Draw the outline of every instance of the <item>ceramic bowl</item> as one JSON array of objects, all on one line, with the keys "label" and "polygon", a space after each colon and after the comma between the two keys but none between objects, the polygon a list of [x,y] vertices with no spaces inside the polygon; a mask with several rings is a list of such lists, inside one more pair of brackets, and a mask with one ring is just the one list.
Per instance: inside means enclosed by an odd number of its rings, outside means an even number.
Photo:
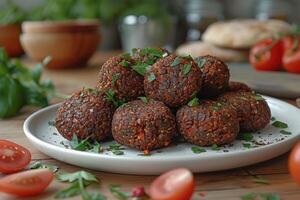
[{"label": "ceramic bowl", "polygon": [[12,24],[8,25],[0,25],[0,47],[2,47],[6,50],[7,54],[11,57],[17,57],[23,54],[24,52],[20,43],[19,36],[20,38],[21,30],[21,25],[17,24]]},{"label": "ceramic bowl", "polygon": [[73,68],[85,66],[85,64],[97,49],[100,41],[99,22],[92,20],[81,20],[77,21],[65,21],[55,22],[51,21],[37,22],[24,22],[22,25],[23,34],[21,36],[21,43],[27,55],[37,61],[42,61],[45,57],[50,56],[52,58],[47,67],[58,69],[65,68]]}]

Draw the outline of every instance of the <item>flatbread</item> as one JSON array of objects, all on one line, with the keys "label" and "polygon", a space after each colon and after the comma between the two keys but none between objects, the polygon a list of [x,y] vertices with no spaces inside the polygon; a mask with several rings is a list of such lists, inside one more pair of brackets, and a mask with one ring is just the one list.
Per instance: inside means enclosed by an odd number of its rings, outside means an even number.
[{"label": "flatbread", "polygon": [[199,41],[197,42],[193,42],[185,44],[182,45],[177,48],[176,53],[176,54],[181,55],[190,55],[193,57],[197,57],[201,56],[210,55],[215,56],[221,59],[222,61],[227,62],[240,62],[247,61],[248,57],[248,51],[246,50],[238,50],[221,48],[213,45],[209,43]]},{"label": "flatbread", "polygon": [[232,48],[237,48],[241,49],[250,48],[256,43],[264,38],[268,38],[274,36],[279,33],[284,33],[290,31],[290,26],[288,23],[278,20],[269,20],[261,21],[253,19],[241,19],[237,20],[233,20],[224,22],[218,22],[211,24],[203,34],[203,40],[205,41],[221,47]]}]

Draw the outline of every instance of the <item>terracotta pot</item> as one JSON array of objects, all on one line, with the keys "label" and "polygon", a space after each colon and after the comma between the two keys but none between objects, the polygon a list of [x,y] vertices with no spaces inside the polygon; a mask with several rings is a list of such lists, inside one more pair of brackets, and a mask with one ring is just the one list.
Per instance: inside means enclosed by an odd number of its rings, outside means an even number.
[{"label": "terracotta pot", "polygon": [[100,40],[99,25],[99,21],[89,20],[85,21],[81,20],[79,21],[74,21],[52,22],[48,21],[42,22],[24,22],[22,25],[23,34],[21,36],[21,43],[27,55],[37,61],[42,61],[47,56],[51,56],[52,59],[48,66],[50,68],[72,68],[85,66],[85,64],[96,50]]},{"label": "terracotta pot", "polygon": [[0,46],[4,48],[10,57],[17,57],[23,54],[24,52],[20,43],[19,36],[20,38],[21,32],[21,25],[17,24],[13,24],[9,25],[0,25]]}]

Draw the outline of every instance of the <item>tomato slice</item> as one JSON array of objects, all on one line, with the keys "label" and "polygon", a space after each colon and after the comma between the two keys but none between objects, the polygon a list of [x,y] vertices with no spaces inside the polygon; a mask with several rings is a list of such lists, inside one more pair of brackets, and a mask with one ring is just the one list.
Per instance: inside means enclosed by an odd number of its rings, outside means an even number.
[{"label": "tomato slice", "polygon": [[251,49],[249,57],[249,60],[256,70],[277,71],[281,69],[282,62],[283,48],[282,42],[280,41],[275,40],[271,39],[266,39],[259,42]]},{"label": "tomato slice", "polygon": [[289,169],[290,173],[296,182],[300,185],[300,142],[298,142],[294,148],[293,148],[289,157]]},{"label": "tomato slice", "polygon": [[300,73],[300,37],[298,36],[293,36],[295,37],[289,36],[288,36],[284,38],[283,37],[284,47],[283,64],[284,68],[285,69],[289,72],[294,73]]},{"label": "tomato slice", "polygon": [[189,200],[192,196],[195,187],[195,183],[193,175],[188,169],[183,168],[179,168],[179,169],[172,170],[163,174],[157,178],[153,181],[150,187],[149,192],[151,199],[156,200]]},{"label": "tomato slice", "polygon": [[0,172],[5,173],[10,173],[17,172],[23,169],[28,165],[31,160],[31,155],[29,151],[25,148],[15,143],[11,142],[7,140],[0,140]]},{"label": "tomato slice", "polygon": [[18,196],[31,196],[39,194],[45,190],[52,181],[54,176],[52,171],[48,169],[34,169],[36,170],[31,170],[17,173],[5,176],[5,177],[0,179],[0,191],[6,193]]}]

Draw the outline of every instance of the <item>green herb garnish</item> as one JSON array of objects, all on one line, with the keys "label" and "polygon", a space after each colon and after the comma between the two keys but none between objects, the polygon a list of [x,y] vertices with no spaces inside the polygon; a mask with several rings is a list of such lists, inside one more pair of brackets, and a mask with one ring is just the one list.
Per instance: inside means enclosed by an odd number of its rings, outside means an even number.
[{"label": "green herb garnish", "polygon": [[273,115],[271,118],[271,121],[275,121],[276,119]]},{"label": "green herb garnish", "polygon": [[131,196],[131,194],[126,192],[123,192],[120,190],[121,186],[119,185],[110,185],[109,187],[110,191],[114,196],[116,198],[119,200],[128,200]]},{"label": "green herb garnish", "polygon": [[151,82],[155,80],[156,78],[154,74],[155,73],[151,73],[147,78],[149,82],[150,81]]},{"label": "green herb garnish", "polygon": [[117,99],[115,91],[111,89],[110,88],[107,92],[106,90],[106,99],[114,104],[114,106],[118,107],[122,105],[126,102],[125,100],[121,100]]},{"label": "green herb garnish", "polygon": [[58,171],[59,167],[58,167],[54,165],[46,164],[39,161],[32,163],[28,166],[28,169],[43,169],[45,168],[50,170],[55,173],[56,172]]},{"label": "green herb garnish", "polygon": [[193,107],[194,106],[198,106],[199,104],[199,99],[196,97],[194,98],[188,102],[188,106]]},{"label": "green herb garnish", "polygon": [[148,101],[147,97],[138,97],[139,99],[143,101],[143,102],[147,104],[148,102]]},{"label": "green herb garnish", "polygon": [[195,59],[196,62],[199,68],[203,68],[206,62],[206,59],[198,57],[198,58]]},{"label": "green herb garnish", "polygon": [[270,185],[270,181],[266,179],[264,179],[260,177],[256,177],[251,180],[255,183],[268,185],[269,183]]},{"label": "green herb garnish", "polygon": [[250,143],[243,143],[243,147],[248,148],[248,149],[251,148],[252,148],[252,147]]},{"label": "green herb garnish", "polygon": [[249,141],[247,142],[252,141],[253,137],[252,133],[239,133],[238,137],[236,138],[239,140]]},{"label": "green herb garnish", "polygon": [[93,143],[89,142],[90,137],[83,140],[79,140],[76,134],[74,134],[71,141],[70,140],[70,145],[72,149],[80,151],[87,151],[97,153],[101,153],[103,150],[103,146],[102,148],[101,144],[96,141]]},{"label": "green herb garnish", "polygon": [[188,75],[191,69],[191,66],[193,65],[189,64],[185,64],[183,67],[183,71],[184,75]]},{"label": "green herb garnish", "polygon": [[122,60],[119,64],[124,67],[127,68],[130,66],[130,62],[126,61],[127,60]]},{"label": "green herb garnish", "polygon": [[118,155],[124,155],[124,152],[121,150],[124,150],[124,146],[123,148],[122,145],[115,143],[114,144],[110,144],[108,149],[107,150],[112,152],[113,154]]},{"label": "green herb garnish", "polygon": [[131,59],[131,55],[128,53],[124,53],[120,55],[120,57],[126,60],[127,60]]},{"label": "green herb garnish", "polygon": [[265,100],[261,95],[257,94],[255,94],[254,97],[254,99],[260,101]]},{"label": "green herb garnish", "polygon": [[288,128],[288,124],[285,123],[280,121],[276,121],[272,123],[273,126],[279,128]]},{"label": "green herb garnish", "polygon": [[255,200],[257,196],[257,194],[251,192],[251,193],[246,194],[240,197],[241,200]]},{"label": "green herb garnish", "polygon": [[260,196],[262,199],[263,200],[280,200],[281,199],[279,195],[275,193],[261,193]]},{"label": "green herb garnish", "polygon": [[200,147],[191,147],[191,151],[192,149],[193,153],[198,154],[206,152],[206,150]]},{"label": "green herb garnish", "polygon": [[284,135],[291,135],[292,133],[288,131],[284,130],[280,130],[280,133]]},{"label": "green herb garnish", "polygon": [[219,151],[220,149],[220,148],[217,144],[213,144],[211,148],[213,151]]},{"label": "green herb garnish", "polygon": [[181,63],[182,59],[181,57],[176,57],[172,63],[171,62],[171,67],[174,67]]},{"label": "green herb garnish", "polygon": [[116,73],[114,74],[113,74],[112,79],[112,83],[114,86],[116,82],[120,77],[120,73]]},{"label": "green herb garnish", "polygon": [[139,63],[141,64],[137,64],[133,66],[132,65],[132,69],[138,73],[139,74],[143,76],[144,76],[144,75],[147,71],[149,67],[149,65],[145,63]]}]

